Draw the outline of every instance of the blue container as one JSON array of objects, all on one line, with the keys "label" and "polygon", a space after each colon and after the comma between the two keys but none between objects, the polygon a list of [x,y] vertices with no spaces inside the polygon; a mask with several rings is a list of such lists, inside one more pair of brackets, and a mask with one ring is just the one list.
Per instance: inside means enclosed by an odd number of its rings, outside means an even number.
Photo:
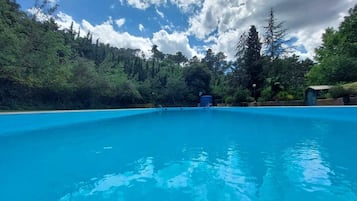
[{"label": "blue container", "polygon": [[208,107],[213,105],[213,99],[211,95],[203,95],[205,96],[201,96],[200,99],[200,107]]}]

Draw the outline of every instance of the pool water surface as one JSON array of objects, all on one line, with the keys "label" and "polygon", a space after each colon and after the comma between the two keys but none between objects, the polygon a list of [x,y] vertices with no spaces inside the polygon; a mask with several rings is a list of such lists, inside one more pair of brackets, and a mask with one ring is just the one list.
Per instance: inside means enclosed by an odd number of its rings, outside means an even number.
[{"label": "pool water surface", "polygon": [[204,110],[161,111],[131,116],[101,120],[14,133],[0,136],[0,200],[23,201],[48,201],[52,200],[65,201],[97,201],[169,200],[173,201],[186,200],[199,201],[203,200],[216,201],[266,201],[270,200],[289,201],[297,200],[312,201],[357,201],[357,136],[356,121],[350,121],[282,116],[224,111],[208,109]]}]

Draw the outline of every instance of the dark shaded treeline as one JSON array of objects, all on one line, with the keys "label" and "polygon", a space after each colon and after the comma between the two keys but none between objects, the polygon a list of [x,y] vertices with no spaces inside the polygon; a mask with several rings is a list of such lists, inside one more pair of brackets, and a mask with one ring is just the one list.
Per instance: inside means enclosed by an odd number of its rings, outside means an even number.
[{"label": "dark shaded treeline", "polygon": [[[155,44],[152,48],[152,56],[148,58],[143,57],[141,50],[117,48],[102,43],[98,40],[94,41],[90,32],[84,37],[80,37],[80,30],[74,30],[73,26],[67,30],[60,30],[53,19],[43,22],[39,22],[19,10],[19,5],[13,0],[0,0],[1,7],[0,12],[0,109],[67,109],[127,107],[133,104],[142,104],[151,103],[156,105],[179,106],[195,106],[199,99],[199,94],[213,94],[217,103],[238,103],[255,99],[264,100],[277,100],[302,99],[305,86],[307,82],[305,77],[313,65],[312,60],[302,60],[295,56],[282,56],[287,50],[283,49],[280,43],[285,35],[280,33],[280,38],[273,35],[279,32],[282,25],[276,22],[272,10],[270,18],[273,22],[268,25],[267,30],[272,30],[271,40],[261,43],[257,31],[253,25],[247,35],[237,36],[238,45],[237,49],[232,51],[237,53],[237,61],[231,62],[226,60],[226,56],[221,52],[216,53],[209,49],[202,60],[195,57],[188,59],[180,51],[173,55],[161,53]],[[265,37],[269,38],[268,31]]]}]

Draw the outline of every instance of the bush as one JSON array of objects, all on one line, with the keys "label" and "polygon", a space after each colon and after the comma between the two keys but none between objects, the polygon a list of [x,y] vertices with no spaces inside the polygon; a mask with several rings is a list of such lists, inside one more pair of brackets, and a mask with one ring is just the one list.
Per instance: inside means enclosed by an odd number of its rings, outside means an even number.
[{"label": "bush", "polygon": [[224,97],[226,98],[224,99],[226,104],[232,104],[234,102],[234,98],[231,96],[226,96],[228,97]]},{"label": "bush", "polygon": [[261,92],[261,97],[258,98],[259,101],[270,101],[272,99],[271,95],[272,97],[272,92],[271,87],[266,87],[268,88],[264,88]]},{"label": "bush", "polygon": [[238,103],[243,102],[252,101],[255,99],[250,96],[250,91],[246,89],[241,89],[241,88],[237,90],[234,96],[235,102]]},{"label": "bush", "polygon": [[294,96],[290,94],[286,91],[282,91],[277,94],[277,99],[279,100],[286,101],[290,100],[294,100]]},{"label": "bush", "polygon": [[352,91],[343,87],[344,86],[335,86],[330,89],[329,90],[330,95],[334,98],[337,98],[349,96],[352,94]]},{"label": "bush", "polygon": [[344,88],[348,90],[351,94],[349,95],[357,95],[357,82],[353,82],[353,83],[344,84],[343,87]]}]

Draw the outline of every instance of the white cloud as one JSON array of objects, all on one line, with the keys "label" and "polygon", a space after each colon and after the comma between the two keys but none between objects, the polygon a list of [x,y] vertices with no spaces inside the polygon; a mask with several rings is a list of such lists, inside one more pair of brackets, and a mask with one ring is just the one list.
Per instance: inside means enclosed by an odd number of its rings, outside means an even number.
[{"label": "white cloud", "polygon": [[160,11],[156,8],[156,12],[160,17],[164,19],[165,18],[164,13]]},{"label": "white cloud", "polygon": [[239,25],[239,20],[243,19],[250,16],[251,12],[247,10],[247,7],[243,6],[240,1],[236,1],[230,0],[231,1],[223,0],[205,0],[202,8],[200,12],[190,18],[189,21],[190,26],[189,29],[190,33],[194,35],[199,39],[203,39],[214,32],[218,29],[219,33],[222,33],[231,29],[236,29]]},{"label": "white cloud", "polygon": [[118,27],[122,27],[125,23],[126,19],[125,21],[125,18],[122,18],[115,20],[115,24],[116,23]]},{"label": "white cloud", "polygon": [[146,29],[145,28],[144,25],[140,24],[139,23],[138,27],[141,33],[142,32]]},{"label": "white cloud", "polygon": [[[177,6],[184,14],[189,16],[187,32],[178,32],[174,29],[183,24],[173,24],[167,19],[167,25],[163,24],[160,31],[154,33],[153,38],[136,37],[127,32],[123,33],[114,31],[114,24],[120,27],[124,25],[126,21],[124,18],[118,19],[113,21],[111,17],[106,21],[98,25],[93,25],[89,22],[85,20],[79,23],[74,21],[72,17],[64,13],[59,12],[56,17],[56,22],[62,29],[69,28],[73,21],[75,30],[81,29],[81,35],[85,35],[90,30],[93,34],[93,38],[98,37],[101,42],[107,42],[116,47],[140,48],[144,50],[150,50],[153,43],[157,44],[163,53],[174,53],[181,50],[187,56],[195,55],[203,49],[211,48],[216,52],[223,51],[228,57],[228,59],[234,59],[235,47],[241,33],[248,30],[251,25],[256,25],[261,38],[263,34],[267,18],[269,14],[270,8],[274,8],[276,16],[279,21],[285,21],[285,27],[288,28],[288,35],[297,38],[296,46],[303,46],[307,51],[307,53],[297,53],[303,57],[313,57],[314,49],[321,44],[321,35],[327,27],[337,27],[347,13],[348,9],[355,4],[350,0],[312,0],[302,0],[298,1],[280,0],[260,1],[262,0],[206,0],[118,0],[122,3],[139,9],[146,9],[152,6],[155,7],[154,11],[163,18],[167,18],[162,11],[163,7],[171,3]],[[49,16],[46,15],[40,10],[33,8],[28,11],[36,16],[39,21],[49,20]],[[193,47],[189,44],[188,36],[194,36],[206,45]],[[138,29],[144,33],[146,24],[139,24]],[[50,2],[57,2],[54,0]]]},{"label": "white cloud", "polygon": [[[70,27],[73,23],[73,29],[76,33],[77,32],[81,29],[81,25],[76,22],[75,21],[72,17],[62,12],[59,12],[56,17],[56,22],[60,29],[64,30],[65,29],[70,29]],[[81,31],[80,34],[82,37],[86,35],[87,34],[83,31]]]},{"label": "white cloud", "polygon": [[164,52],[165,53],[174,54],[179,51],[181,51],[186,57],[190,58],[195,55],[197,55],[197,53],[191,46],[190,48],[189,40],[186,33],[182,32],[174,32],[170,34],[166,31],[164,30],[160,30],[160,31],[153,34],[152,43],[157,45],[160,51]]},{"label": "white cloud", "polygon": [[126,3],[127,4],[135,8],[144,10],[151,6],[159,6],[165,4],[166,4],[167,1],[165,0],[120,0],[120,1],[122,5]]},{"label": "white cloud", "polygon": [[347,13],[348,8],[352,7],[353,3],[349,0],[342,0],[337,3],[335,0],[302,0],[298,1],[280,0],[263,1],[257,0],[251,0],[247,1],[239,0],[204,0],[202,7],[189,18],[189,26],[188,30],[190,34],[207,43],[211,43],[206,48],[212,48],[215,52],[222,51],[228,56],[228,59],[234,59],[234,46],[238,41],[239,37],[244,31],[248,31],[251,25],[256,25],[261,38],[262,38],[267,19],[271,8],[275,9],[275,15],[279,21],[284,21],[289,36],[298,38],[298,41],[293,45],[302,46],[309,52],[305,53],[295,52],[303,58],[308,57],[312,58],[314,53],[314,49],[321,44],[321,35],[327,27],[337,27]]},{"label": "white cloud", "polygon": [[118,1],[122,4],[120,5],[125,5],[125,4],[138,9],[145,10],[150,7],[153,6],[158,7],[162,6],[166,6],[169,1],[172,4],[177,6],[183,13],[192,13],[196,8],[200,8],[205,0],[120,0]]},{"label": "white cloud", "polygon": [[212,37],[208,39],[210,40],[208,41],[215,42],[214,44],[206,48],[211,48],[214,52],[218,53],[219,52],[224,52],[226,55],[228,60],[234,60],[235,58],[235,49],[238,41],[237,40],[239,37],[241,33],[240,30],[231,30],[220,34],[216,37]]},{"label": "white cloud", "polygon": [[112,25],[105,22],[99,25],[94,26],[92,25],[88,22],[84,20],[82,22],[82,27],[86,30],[84,31],[89,31],[93,34],[93,38],[94,40],[99,39],[101,43],[110,44],[115,47],[122,48],[142,49],[146,54],[151,48],[152,46],[150,39],[141,37],[137,37],[132,35],[127,32],[117,32]]},{"label": "white cloud", "polygon": [[[60,12],[56,17],[56,21],[61,29],[68,29],[71,25],[72,21],[75,29],[81,29],[81,35],[84,36],[89,31],[93,36],[93,41],[99,39],[100,42],[110,44],[115,47],[121,48],[125,48],[140,49],[147,55],[151,55],[151,49],[153,44],[157,44],[161,52],[172,54],[174,54],[180,50],[186,57],[190,58],[195,55],[198,55],[197,51],[193,48],[190,45],[187,33],[181,32],[174,32],[170,34],[166,30],[161,30],[153,34],[153,39],[147,38],[134,36],[127,32],[119,32],[114,29],[113,21],[111,17],[106,21],[98,25],[93,25],[89,22],[87,20],[83,20],[79,23],[75,22],[72,17],[64,13]],[[141,24],[139,24],[139,29],[144,31],[144,26]],[[116,24],[118,25],[117,19]]]},{"label": "white cloud", "polygon": [[111,25],[113,24],[113,21],[112,16],[109,16],[108,20],[104,23],[107,23]]},{"label": "white cloud", "polygon": [[27,10],[27,12],[31,15],[36,17],[36,21],[37,20],[41,22],[43,22],[48,20],[52,17],[44,13],[43,12],[40,8],[36,8],[34,7]]},{"label": "white cloud", "polygon": [[317,29],[310,33],[305,30],[302,30],[297,32],[293,34],[290,35],[293,37],[295,37],[299,40],[293,45],[298,46],[303,46],[306,50],[308,52],[295,53],[298,55],[302,58],[308,58],[313,59],[315,49],[321,45],[321,37],[324,32],[324,29]]},{"label": "white cloud", "polygon": [[[62,29],[68,29],[73,21],[74,29],[81,28],[81,36],[86,35],[89,31],[93,36],[93,41],[99,39],[100,42],[107,44],[109,44],[114,47],[123,48],[140,49],[147,55],[151,54],[150,49],[151,51],[152,44],[151,40],[148,38],[134,36],[126,32],[119,32],[114,29],[113,21],[111,17],[106,21],[101,24],[97,25],[93,25],[86,20],[82,20],[80,24],[75,22],[72,17],[64,13],[61,12],[57,15],[56,22],[60,27]],[[117,20],[116,23],[118,25]]]},{"label": "white cloud", "polygon": [[175,4],[179,9],[185,13],[188,13],[193,12],[195,7],[198,8],[200,8],[202,5],[204,0],[170,0],[172,4]]}]

